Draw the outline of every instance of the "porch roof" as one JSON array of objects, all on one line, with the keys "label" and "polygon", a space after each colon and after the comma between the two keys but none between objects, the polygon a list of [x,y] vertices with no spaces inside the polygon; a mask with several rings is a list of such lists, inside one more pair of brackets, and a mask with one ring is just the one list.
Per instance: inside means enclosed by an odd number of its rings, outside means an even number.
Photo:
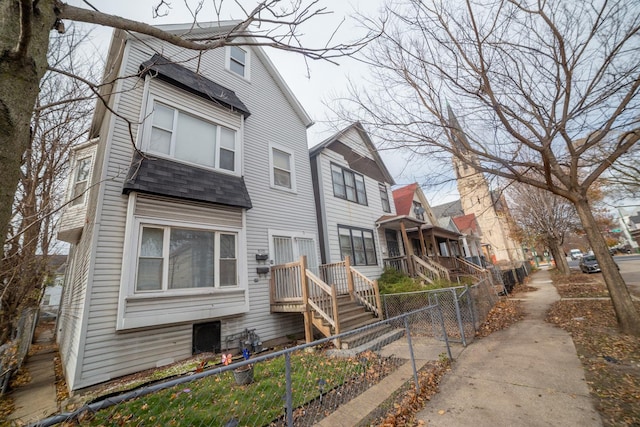
[{"label": "porch roof", "polygon": [[386,215],[379,218],[376,222],[376,226],[381,226],[388,229],[399,230],[401,229],[400,224],[404,223],[407,232],[417,232],[419,227],[424,232],[430,233],[437,237],[458,240],[462,235],[462,234],[437,226],[432,225],[418,219],[405,215],[391,216],[393,215]]}]

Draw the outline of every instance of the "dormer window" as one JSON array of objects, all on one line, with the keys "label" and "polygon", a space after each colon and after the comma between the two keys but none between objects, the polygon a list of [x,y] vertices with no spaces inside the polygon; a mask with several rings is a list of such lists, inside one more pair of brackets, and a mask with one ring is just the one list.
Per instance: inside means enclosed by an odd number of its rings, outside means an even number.
[{"label": "dormer window", "polygon": [[237,132],[233,129],[211,122],[203,118],[176,108],[166,103],[153,100],[149,135],[146,144],[146,150],[150,153],[209,168],[232,172],[236,172],[238,159],[237,153]]}]

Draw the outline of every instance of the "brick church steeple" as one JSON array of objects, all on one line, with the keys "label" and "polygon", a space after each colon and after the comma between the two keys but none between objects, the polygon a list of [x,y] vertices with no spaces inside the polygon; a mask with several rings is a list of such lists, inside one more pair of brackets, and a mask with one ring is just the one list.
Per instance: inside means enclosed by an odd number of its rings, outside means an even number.
[{"label": "brick church steeple", "polygon": [[511,219],[504,197],[491,190],[484,173],[474,167],[478,162],[476,155],[470,151],[470,144],[450,106],[447,106],[450,130],[452,135],[452,142],[454,150],[459,153],[459,156],[453,156],[453,165],[456,173],[457,183],[462,209],[465,214],[475,214],[483,236],[483,242],[490,245],[489,253],[486,254],[493,263],[514,264],[524,259],[519,244],[510,237]]}]

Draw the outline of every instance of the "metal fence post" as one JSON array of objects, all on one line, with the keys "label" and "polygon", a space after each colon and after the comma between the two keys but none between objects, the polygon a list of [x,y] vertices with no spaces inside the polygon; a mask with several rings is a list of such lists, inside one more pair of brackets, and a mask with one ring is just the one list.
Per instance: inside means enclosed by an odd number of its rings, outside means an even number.
[{"label": "metal fence post", "polygon": [[415,384],[416,388],[416,392],[419,393],[420,388],[414,353],[412,344],[411,333],[409,326],[408,319],[408,315],[404,316],[404,321],[406,332],[409,348],[410,355],[413,371]]},{"label": "metal fence post", "polygon": [[461,315],[459,303],[458,296],[455,290],[453,288],[452,293],[454,298],[456,315],[460,332],[461,334],[461,339],[462,343],[466,348],[466,339],[463,325]]},{"label": "metal fence post", "polygon": [[468,302],[468,307],[470,312],[472,325],[474,332],[477,331],[476,326],[476,319],[474,307],[474,299],[472,294],[471,293],[471,289],[467,284],[466,286],[466,291]]},{"label": "metal fence post", "polygon": [[293,409],[292,388],[291,367],[291,363],[290,354],[288,351],[285,355],[285,367],[286,389],[286,422],[288,427],[293,427]]},{"label": "metal fence post", "polygon": [[449,360],[453,360],[451,352],[447,333],[442,312],[442,308],[439,304],[435,306],[438,308],[438,313],[442,330],[444,336],[444,340],[446,345]]}]

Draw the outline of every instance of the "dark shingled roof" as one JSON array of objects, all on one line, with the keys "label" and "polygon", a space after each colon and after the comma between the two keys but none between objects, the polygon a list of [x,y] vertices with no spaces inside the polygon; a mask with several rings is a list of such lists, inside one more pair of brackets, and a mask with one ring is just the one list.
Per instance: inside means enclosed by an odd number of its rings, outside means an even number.
[{"label": "dark shingled roof", "polygon": [[123,193],[128,194],[133,191],[150,194],[174,197],[176,198],[251,209],[252,203],[243,178],[188,165],[170,160],[147,155],[143,156],[136,152],[133,159],[123,187]]},{"label": "dark shingled roof", "polygon": [[233,110],[240,111],[247,118],[250,114],[249,110],[237,96],[234,91],[218,84],[158,54],[154,54],[152,58],[144,62],[140,66],[140,73],[143,76],[150,72],[157,74],[157,77],[185,90],[203,98],[223,105]]}]

